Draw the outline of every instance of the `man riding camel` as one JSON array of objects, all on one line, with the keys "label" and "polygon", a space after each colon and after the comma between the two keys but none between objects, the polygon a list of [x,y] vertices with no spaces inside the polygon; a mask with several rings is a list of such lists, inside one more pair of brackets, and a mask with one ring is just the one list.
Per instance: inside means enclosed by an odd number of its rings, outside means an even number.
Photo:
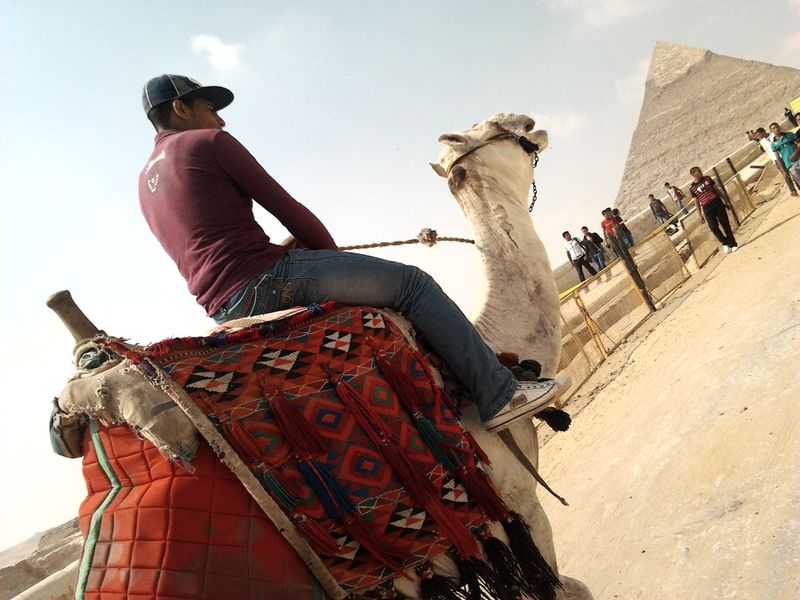
[{"label": "man riding camel", "polygon": [[[445,361],[476,402],[482,422],[491,431],[507,428],[511,423],[541,411],[569,387],[569,378],[520,383],[498,360],[463,313],[428,274],[415,267],[360,254],[339,251],[330,233],[315,215],[283,189],[233,136],[224,131],[225,122],[217,113],[233,101],[233,93],[222,86],[204,86],[189,77],[165,74],[147,81],[143,91],[143,109],[156,130],[155,147],[139,178],[140,208],[150,228],[186,280],[191,293],[218,324],[239,318],[332,300],[345,304],[384,307],[399,311],[424,335],[429,346]],[[277,218],[306,250],[293,249],[296,243],[276,246],[253,218],[253,200]]]}]

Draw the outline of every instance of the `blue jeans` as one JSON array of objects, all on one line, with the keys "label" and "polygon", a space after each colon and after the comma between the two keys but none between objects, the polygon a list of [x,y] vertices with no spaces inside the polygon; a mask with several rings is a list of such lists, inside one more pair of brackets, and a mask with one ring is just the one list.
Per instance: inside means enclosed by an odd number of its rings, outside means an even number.
[{"label": "blue jeans", "polygon": [[592,259],[596,266],[598,271],[603,270],[606,266],[603,251],[599,251],[592,254]]},{"label": "blue jeans", "polygon": [[212,318],[219,324],[233,319],[331,300],[350,305],[364,305],[400,311],[425,337],[427,343],[437,355],[445,361],[478,406],[481,419],[486,421],[509,403],[518,384],[510,371],[503,367],[464,314],[429,275],[416,267],[361,254],[331,250],[297,250],[290,252],[269,270],[252,280],[233,294]]}]

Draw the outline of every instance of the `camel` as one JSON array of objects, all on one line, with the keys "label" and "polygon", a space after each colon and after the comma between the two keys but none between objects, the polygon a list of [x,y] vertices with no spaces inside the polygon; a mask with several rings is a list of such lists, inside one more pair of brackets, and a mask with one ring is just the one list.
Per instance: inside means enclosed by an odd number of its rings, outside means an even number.
[{"label": "camel", "polygon": [[[553,377],[556,372],[561,347],[560,316],[557,290],[545,249],[534,228],[527,206],[527,198],[533,177],[532,150],[538,153],[547,148],[548,138],[546,131],[535,130],[535,120],[523,115],[500,113],[462,132],[441,134],[439,141],[446,145],[432,167],[437,174],[447,178],[449,187],[472,228],[476,247],[480,254],[486,283],[485,295],[474,324],[487,344],[497,352],[513,352],[524,358],[531,357],[542,363],[542,376]],[[550,525],[535,493],[536,483],[495,435],[488,433],[481,427],[476,412],[466,410],[462,419],[491,457],[498,457],[491,476],[504,498],[509,499],[530,525],[537,545],[555,571],[557,564]],[[538,436],[532,424],[525,422],[511,427],[515,439],[534,465],[538,465]],[[560,593],[570,600],[589,599],[593,596],[582,582],[568,577],[560,576],[564,588]]]},{"label": "camel", "polygon": [[[439,140],[447,144],[433,170],[447,178],[452,191],[474,229],[477,249],[481,252],[488,286],[483,305],[475,324],[489,345],[497,351],[513,352],[524,358],[533,357],[541,362],[543,376],[555,376],[560,347],[560,332],[557,293],[545,252],[526,210],[527,191],[533,174],[530,150],[543,151],[547,144],[547,133],[533,130],[534,121],[526,116],[499,114],[465,132],[444,134]],[[493,461],[491,476],[501,495],[531,526],[533,536],[543,556],[557,573],[556,560],[550,525],[535,494],[535,480],[500,437],[489,433],[482,427],[474,407],[467,405],[462,420]],[[177,425],[172,443],[166,443],[160,431],[138,430],[166,455],[177,459],[193,450],[191,432],[186,421],[167,408],[170,398],[160,397],[155,401],[154,412],[170,415]],[[536,430],[529,421],[514,425],[510,430],[516,442],[531,462],[537,464],[538,444]],[[582,600],[593,598],[587,587],[577,580],[559,576],[563,588],[556,592],[559,600]],[[74,410],[91,386],[92,372],[73,381],[72,392],[61,396]],[[104,389],[110,389],[109,396],[116,396],[116,369],[127,379],[131,373],[128,364],[101,367]],[[397,578],[395,587],[407,597],[416,597],[415,588],[408,579]],[[91,338],[98,331],[86,324],[73,331],[77,339]],[[112,413],[105,412],[107,421],[125,421],[125,416],[112,401]],[[449,559],[444,557],[435,565],[444,573],[458,573]],[[141,385],[131,387],[141,401]],[[127,388],[131,382],[119,380],[119,386]]]}]

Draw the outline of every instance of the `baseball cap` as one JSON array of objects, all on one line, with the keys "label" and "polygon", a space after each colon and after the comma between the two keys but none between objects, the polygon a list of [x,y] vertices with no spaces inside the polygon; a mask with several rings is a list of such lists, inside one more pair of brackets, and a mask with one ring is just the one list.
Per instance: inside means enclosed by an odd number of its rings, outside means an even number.
[{"label": "baseball cap", "polygon": [[218,86],[203,86],[197,81],[187,76],[171,74],[163,74],[148,81],[144,86],[142,100],[145,113],[148,114],[153,107],[179,98],[202,97],[212,102],[216,110],[221,110],[230,104],[234,98],[233,93],[226,88]]}]

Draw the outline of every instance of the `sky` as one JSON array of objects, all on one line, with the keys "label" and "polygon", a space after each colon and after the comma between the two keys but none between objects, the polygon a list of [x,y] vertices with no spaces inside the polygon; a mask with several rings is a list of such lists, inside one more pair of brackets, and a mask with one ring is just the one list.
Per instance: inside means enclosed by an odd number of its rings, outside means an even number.
[{"label": "sky", "polygon": [[[238,138],[285,188],[321,218],[340,245],[414,238],[422,227],[436,228],[440,235],[470,237],[470,231],[446,185],[428,166],[440,152],[439,134],[464,130],[498,112],[526,113],[550,133],[550,148],[543,152],[536,173],[539,198],[531,218],[555,265],[563,259],[561,231],[599,225],[599,210],[614,200],[641,104],[648,61],[657,40],[707,48],[716,53],[800,68],[800,0],[701,2],[681,0],[337,1],[132,2],[10,0],[0,3],[0,159],[1,200],[0,315],[4,337],[0,357],[7,407],[0,425],[3,492],[0,496],[0,550],[75,516],[85,491],[78,462],[53,455],[46,435],[50,404],[71,374],[72,339],[44,303],[49,294],[67,288],[94,323],[111,334],[146,343],[173,336],[202,334],[213,325],[191,296],[176,269],[150,233],[138,209],[137,177],[152,149],[154,133],[141,108],[143,82],[162,73],[188,74],[205,84],[230,87],[237,99],[221,113],[231,134]],[[475,248],[461,243],[433,247],[403,247],[370,251],[377,256],[418,265],[432,274],[468,315],[476,312],[481,276]],[[282,240],[287,232],[266,213],[257,218],[272,239]]]}]

